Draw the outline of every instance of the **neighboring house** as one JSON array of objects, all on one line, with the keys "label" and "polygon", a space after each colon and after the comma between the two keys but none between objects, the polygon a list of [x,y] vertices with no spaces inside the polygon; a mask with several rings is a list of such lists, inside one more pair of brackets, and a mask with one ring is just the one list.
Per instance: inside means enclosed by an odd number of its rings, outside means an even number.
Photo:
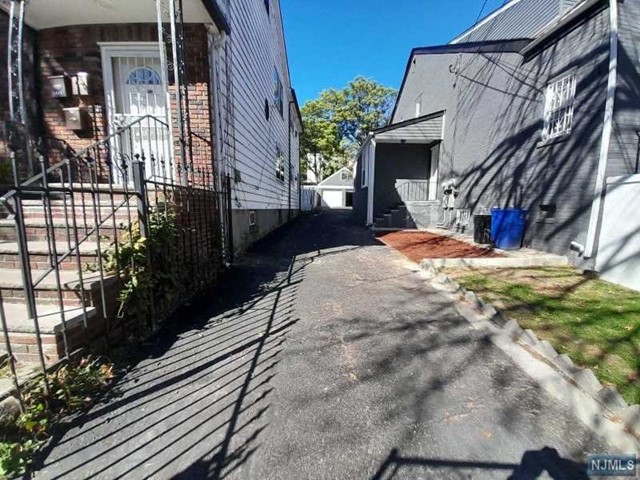
[{"label": "neighboring house", "polygon": [[440,225],[470,231],[474,214],[488,212],[493,207],[519,207],[528,210],[528,223],[524,243],[528,246],[568,256],[578,265],[603,272],[604,276],[640,289],[640,220],[634,209],[640,199],[637,180],[640,119],[640,0],[612,1],[513,0],[446,45],[417,48],[412,51],[390,125],[372,133],[358,155],[355,184],[355,214],[363,224],[385,227],[406,227],[405,218],[393,226],[396,216],[384,214],[403,205],[411,224],[421,227]]},{"label": "neighboring house", "polygon": [[[3,335],[29,331],[29,335],[8,338],[27,360],[51,361],[93,338],[125,333],[124,316],[115,316],[117,277],[103,265],[101,254],[111,242],[117,256],[121,242],[132,242],[138,233],[151,239],[165,232],[177,265],[161,302],[183,302],[214,284],[225,264],[254,241],[298,214],[300,201],[299,146],[302,119],[291,84],[279,0],[134,0],[0,0],[0,40],[4,41],[0,64],[0,104],[3,126],[0,142],[0,196],[9,190],[0,210],[0,305],[10,322]],[[2,186],[9,158],[17,160],[19,185]],[[156,328],[155,321],[177,305],[159,306],[146,328]],[[100,275],[87,282],[85,265],[96,265]],[[37,323],[45,321],[47,339],[41,340]],[[173,223],[164,230],[157,226],[164,221]],[[67,337],[66,322],[75,329]]]},{"label": "neighboring house", "polygon": [[318,201],[321,207],[332,209],[349,208],[353,206],[353,194],[354,190],[353,179],[353,174],[350,168],[343,167],[320,183],[315,187],[318,197]]}]

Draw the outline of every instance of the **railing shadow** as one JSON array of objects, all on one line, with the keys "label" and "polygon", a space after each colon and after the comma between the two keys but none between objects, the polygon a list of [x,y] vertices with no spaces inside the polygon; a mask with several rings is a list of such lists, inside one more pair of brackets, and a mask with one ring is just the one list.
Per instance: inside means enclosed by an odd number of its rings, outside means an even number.
[{"label": "railing shadow", "polygon": [[[585,465],[561,457],[556,449],[546,447],[540,450],[525,451],[520,464],[483,461],[462,461],[451,459],[403,456],[396,447],[391,451],[376,473],[372,476],[370,480],[390,480],[409,470],[416,474],[416,478],[424,478],[424,475],[430,475],[434,478],[454,478],[470,478],[474,473],[483,472],[492,472],[498,478],[506,478],[510,480],[534,480],[541,477],[545,472],[554,480],[588,480]],[[506,477],[508,471],[512,473]]]},{"label": "railing shadow", "polygon": [[[220,287],[175,314],[174,318],[154,341],[146,345],[133,368],[118,381],[110,396],[87,413],[71,420],[57,431],[37,462],[38,478],[122,478],[130,476],[186,478],[224,478],[244,465],[260,447],[260,438],[269,424],[268,415],[279,359],[289,333],[296,325],[295,306],[300,286],[305,280],[305,269],[320,258],[378,243],[364,229],[351,241],[335,236],[335,230],[319,236],[314,230],[316,223],[301,219],[275,233],[255,246],[224,278]],[[348,213],[339,212],[334,227],[351,226]],[[332,211],[321,215],[336,215]]]}]

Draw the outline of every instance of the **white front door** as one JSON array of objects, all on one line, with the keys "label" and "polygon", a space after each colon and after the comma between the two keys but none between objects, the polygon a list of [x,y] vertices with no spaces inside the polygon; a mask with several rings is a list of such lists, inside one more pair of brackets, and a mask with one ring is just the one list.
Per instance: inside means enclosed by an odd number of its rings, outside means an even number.
[{"label": "white front door", "polygon": [[172,175],[171,168],[170,130],[167,126],[167,89],[161,69],[160,53],[157,44],[129,44],[123,45],[112,44],[103,46],[103,69],[109,129],[111,134],[121,132],[112,139],[111,146],[113,153],[114,177],[118,182],[131,181],[130,163],[136,155],[144,156],[147,177],[166,177]]}]

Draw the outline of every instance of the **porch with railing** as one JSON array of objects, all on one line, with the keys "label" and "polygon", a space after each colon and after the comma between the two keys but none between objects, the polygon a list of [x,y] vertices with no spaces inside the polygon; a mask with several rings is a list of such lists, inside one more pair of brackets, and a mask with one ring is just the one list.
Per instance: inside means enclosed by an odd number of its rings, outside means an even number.
[{"label": "porch with railing", "polygon": [[[168,99],[166,115],[128,115],[109,125],[107,135],[78,150],[62,140],[34,133],[27,110],[22,73],[22,37],[27,3],[22,0],[11,0],[8,59],[10,117],[3,131],[12,176],[10,189],[0,199],[0,322],[3,347],[0,354],[8,362],[18,399],[23,385],[16,367],[22,364],[37,364],[47,387],[48,368],[59,360],[69,359],[76,349],[89,346],[102,351],[126,339],[145,338],[181,305],[213,285],[223,269],[230,203],[229,178],[214,170],[213,148],[209,133],[192,129],[185,63],[182,2],[178,0],[157,0],[158,41],[163,77],[161,86]],[[174,75],[171,89],[167,77],[170,71]]]}]

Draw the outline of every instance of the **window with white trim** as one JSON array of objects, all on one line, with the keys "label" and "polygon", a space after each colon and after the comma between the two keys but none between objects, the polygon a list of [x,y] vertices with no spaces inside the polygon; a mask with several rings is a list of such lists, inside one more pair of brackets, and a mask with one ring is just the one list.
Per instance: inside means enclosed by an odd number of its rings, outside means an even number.
[{"label": "window with white trim", "polygon": [[572,73],[548,83],[546,89],[544,119],[544,125],[542,135],[543,140],[550,140],[570,133],[572,127],[574,111],[574,105],[576,90],[576,75]]}]

